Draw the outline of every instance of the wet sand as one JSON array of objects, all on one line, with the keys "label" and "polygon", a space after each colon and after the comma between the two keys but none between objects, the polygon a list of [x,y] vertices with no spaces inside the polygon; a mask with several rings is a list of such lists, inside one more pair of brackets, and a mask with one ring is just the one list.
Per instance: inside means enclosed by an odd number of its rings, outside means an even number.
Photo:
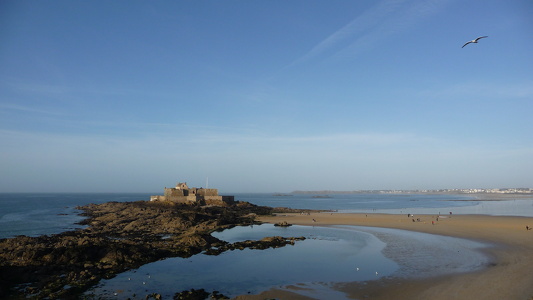
[{"label": "wet sand", "polygon": [[[436,215],[415,215],[414,220],[420,218],[420,222],[413,222],[407,215],[367,214],[314,213],[310,215],[282,214],[271,217],[261,217],[260,221],[271,223],[286,221],[292,224],[313,226],[352,225],[400,229],[469,239],[493,244],[494,246],[483,250],[491,259],[492,263],[485,269],[473,272],[439,276],[423,279],[387,278],[361,283],[349,283],[335,284],[335,289],[345,292],[349,299],[469,299],[521,299],[528,300],[533,299],[533,230],[526,230],[526,226],[533,226],[533,217],[518,217],[471,215],[442,215],[437,222]],[[286,289],[273,289],[257,295],[245,295],[235,298],[241,300],[271,299],[321,299],[307,297],[295,292],[301,286],[293,286],[293,293],[290,287]]]}]

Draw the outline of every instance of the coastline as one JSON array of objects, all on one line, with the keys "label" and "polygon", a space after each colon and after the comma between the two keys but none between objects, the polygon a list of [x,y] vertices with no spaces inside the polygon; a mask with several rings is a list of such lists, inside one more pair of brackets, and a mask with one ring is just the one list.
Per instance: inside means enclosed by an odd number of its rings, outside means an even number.
[{"label": "coastline", "polygon": [[466,200],[452,200],[455,201],[501,201],[524,200],[533,200],[533,194],[527,193],[522,194],[520,193],[507,193],[509,194],[501,193],[473,193],[469,194],[453,194],[456,195],[463,195],[467,196],[472,197],[472,199]]},{"label": "coastline", "polygon": [[[404,278],[384,278],[363,283],[334,283],[334,288],[347,294],[349,298],[362,299],[506,299],[533,299],[533,278],[530,273],[533,268],[533,230],[526,230],[526,226],[533,226],[533,218],[527,217],[472,215],[463,215],[443,216],[436,222],[436,215],[417,215],[416,218],[420,218],[421,222],[414,222],[406,215],[378,214],[312,213],[311,215],[289,214],[279,214],[275,216],[261,216],[258,221],[275,224],[284,221],[295,225],[316,226],[350,225],[399,229],[461,238],[488,243],[494,246],[480,250],[491,257],[493,264],[479,271],[438,276],[424,279]],[[272,289],[257,295],[245,295],[234,298],[240,300],[252,300],[269,298],[286,299],[314,299],[295,292],[302,287],[295,286],[284,289]]]},{"label": "coastline", "polygon": [[[258,241],[249,245],[229,244],[211,238],[209,234],[217,225],[227,226],[252,223],[255,219],[252,212],[259,215],[277,212],[277,217],[263,216],[258,220],[274,223],[285,221],[297,225],[317,226],[356,225],[372,228],[393,228],[459,237],[498,245],[485,250],[492,260],[482,265],[490,265],[489,270],[507,262],[500,258],[498,250],[506,248],[517,250],[515,257],[507,257],[508,261],[523,263],[533,258],[526,253],[532,253],[533,231],[525,231],[525,225],[533,226],[533,216],[523,217],[498,217],[465,214],[463,208],[449,207],[454,214],[453,221],[444,215],[436,225],[430,225],[436,215],[426,215],[414,208],[404,208],[405,214],[383,213],[386,209],[367,213],[348,212],[340,213],[322,210],[304,210],[309,216],[301,216],[298,209],[263,207],[243,202],[232,208],[186,207],[181,208],[142,201],[129,202],[113,201],[96,205],[92,204],[84,210],[88,218],[82,221],[84,228],[58,234],[0,239],[0,247],[3,261],[0,267],[0,296],[15,284],[13,274],[23,282],[45,279],[41,286],[28,286],[24,292],[34,294],[40,291],[47,293],[77,293],[101,279],[148,262],[159,257],[189,255],[217,248],[217,252],[243,247],[248,248],[260,247],[265,242],[270,246],[278,247],[277,241]],[[275,295],[268,298],[289,299],[328,299],[341,299],[345,294],[360,298],[383,299],[396,298],[405,294],[405,298],[415,299],[434,286],[441,285],[446,279],[446,275],[422,280],[387,278],[362,283],[331,283],[326,287],[336,295],[328,298],[324,293],[313,294],[312,287],[296,284],[290,287],[271,291]],[[499,195],[486,202],[498,204],[499,214],[509,209],[530,215],[532,201],[528,201],[517,211],[515,203],[533,199],[529,197],[503,197]],[[497,232],[493,227],[507,226],[503,220],[516,220],[509,232],[500,231],[499,235],[507,237],[510,231],[527,236],[529,243],[517,246],[516,241],[502,240],[493,236],[482,236],[487,232]],[[521,271],[522,277],[506,281],[508,285],[501,284],[500,289],[504,291],[514,288],[515,282],[529,287],[533,282],[519,283],[529,276],[529,269],[533,267],[529,264]],[[415,212],[422,222],[413,223],[407,216],[408,211]],[[533,299],[531,289],[523,289],[526,296],[516,299]],[[518,270],[501,268],[500,276],[507,277],[507,273]],[[429,296],[436,299],[449,299],[454,297],[446,296],[439,298],[438,292]],[[390,259],[395,253],[410,253],[400,249],[391,251]],[[480,217],[493,224],[477,224]],[[404,242],[399,233],[394,235],[394,239]],[[90,253],[98,253],[97,257],[83,258]],[[496,296],[494,299],[509,298],[508,294]],[[434,266],[438,260],[431,260],[429,266]],[[281,240],[282,244],[291,243],[291,240]],[[464,227],[464,221],[474,222]],[[292,293],[291,289],[299,290],[299,294]],[[501,281],[496,276],[490,280]],[[316,283],[315,288],[325,288]],[[492,286],[488,279],[484,284]],[[434,249],[438,241],[431,244]],[[56,267],[59,260],[61,268]],[[415,265],[411,270],[418,270]],[[473,200],[484,201],[489,199]]]}]

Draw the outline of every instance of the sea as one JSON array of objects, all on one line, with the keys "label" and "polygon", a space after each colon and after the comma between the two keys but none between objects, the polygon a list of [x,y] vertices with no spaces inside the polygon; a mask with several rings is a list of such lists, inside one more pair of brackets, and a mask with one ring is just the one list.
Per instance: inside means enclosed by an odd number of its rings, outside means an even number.
[{"label": "sea", "polygon": [[[367,281],[389,276],[416,277],[471,271],[487,267],[491,259],[483,254],[482,249],[491,246],[476,241],[391,229],[382,229],[357,226],[294,226],[283,228],[265,224],[235,228],[212,234],[219,238],[231,242],[273,236],[303,236],[307,239],[282,248],[262,250],[249,249],[229,251],[217,256],[200,254],[187,258],[170,258],[156,262],[119,274],[115,277],[101,282],[85,294],[88,299],[143,299],[153,293],[160,293],[164,299],[172,298],[174,293],[185,290],[202,288],[232,297],[243,294],[256,293],[273,288],[285,289],[319,299],[349,299],[334,287],[341,282]],[[477,214],[533,217],[533,197],[516,196],[482,201],[468,195],[422,194],[305,194],[227,193],[237,200],[265,206],[325,210],[337,212],[409,214]],[[0,238],[7,238],[23,235],[32,236],[47,235],[84,228],[77,223],[84,219],[76,207],[92,203],[121,202],[148,200],[153,193],[0,193]]]},{"label": "sea", "polygon": [[[350,213],[433,214],[472,214],[522,216],[533,217],[533,195],[529,197],[519,196],[515,198],[507,196],[501,200],[480,201],[473,196],[465,195],[431,194],[381,194],[377,193],[361,194],[291,194],[255,193],[227,193],[235,196],[236,201],[246,201],[254,204],[275,207],[284,207],[304,209],[329,210]],[[35,236],[59,233],[69,230],[74,230],[83,227],[76,224],[83,219],[76,207],[93,203],[97,204],[114,201],[123,202],[149,200],[151,195],[158,194],[154,193],[5,193],[0,193],[0,238],[7,238],[19,235]]]}]

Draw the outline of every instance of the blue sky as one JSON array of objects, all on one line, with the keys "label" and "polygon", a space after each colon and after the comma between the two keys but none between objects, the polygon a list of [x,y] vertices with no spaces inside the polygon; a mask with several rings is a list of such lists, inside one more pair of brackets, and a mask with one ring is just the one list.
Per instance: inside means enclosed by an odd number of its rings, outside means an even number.
[{"label": "blue sky", "polygon": [[[449,0],[315,1],[1,1],[0,6],[0,192],[154,192],[183,180],[194,186],[204,186],[208,176],[210,186],[225,192],[288,192],[293,190],[422,189],[491,187],[533,187],[533,1],[468,0]],[[461,48],[466,41],[484,35],[489,37]]]}]

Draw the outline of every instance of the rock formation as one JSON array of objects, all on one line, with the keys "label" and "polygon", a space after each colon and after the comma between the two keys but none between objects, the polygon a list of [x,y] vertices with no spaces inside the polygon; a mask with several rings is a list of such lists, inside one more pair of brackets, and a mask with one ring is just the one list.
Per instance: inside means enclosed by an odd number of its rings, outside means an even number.
[{"label": "rock formation", "polygon": [[238,202],[230,207],[202,207],[163,202],[137,201],[139,202],[111,202],[97,205],[93,204],[79,208],[87,218],[82,223],[88,226],[84,229],[37,237],[20,236],[15,238],[0,240],[0,298],[8,297],[22,297],[30,295],[35,298],[63,299],[76,297],[104,278],[110,278],[124,271],[137,268],[144,264],[170,257],[188,257],[203,251],[210,254],[216,254],[228,250],[249,247],[261,249],[294,243],[294,239],[275,237],[267,240],[229,244],[210,235],[211,232],[238,225],[253,224],[255,215],[272,214],[272,208],[256,206],[248,203]]}]

